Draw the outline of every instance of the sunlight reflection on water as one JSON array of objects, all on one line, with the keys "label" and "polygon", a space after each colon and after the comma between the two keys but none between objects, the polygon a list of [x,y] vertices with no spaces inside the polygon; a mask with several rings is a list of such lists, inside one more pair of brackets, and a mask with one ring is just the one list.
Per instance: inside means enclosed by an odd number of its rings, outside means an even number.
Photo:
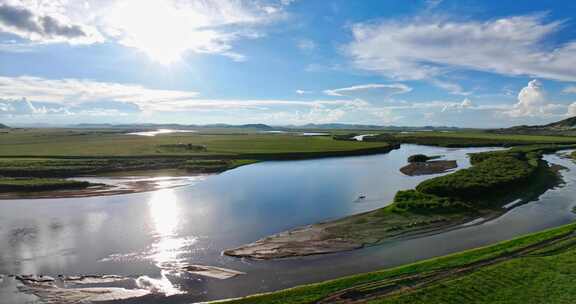
[{"label": "sunlight reflection on water", "polygon": [[[157,267],[161,269],[161,279],[156,279],[145,277],[138,278],[139,284],[145,285],[152,284],[157,291],[169,295],[177,294],[185,292],[176,287],[166,275],[178,275],[175,265],[181,264],[184,261],[179,257],[186,252],[186,248],[192,246],[198,238],[194,237],[183,238],[177,236],[178,229],[181,221],[180,216],[183,213],[180,211],[178,198],[175,194],[173,189],[164,189],[153,194],[148,204],[153,226],[154,242],[151,246],[151,255],[148,257],[153,260]],[[174,267],[171,270],[169,266]]]}]

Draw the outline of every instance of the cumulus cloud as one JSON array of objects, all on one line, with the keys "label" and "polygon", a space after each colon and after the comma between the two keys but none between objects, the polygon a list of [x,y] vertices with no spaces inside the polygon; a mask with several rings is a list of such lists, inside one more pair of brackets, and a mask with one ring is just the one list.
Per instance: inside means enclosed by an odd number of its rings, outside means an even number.
[{"label": "cumulus cloud", "polygon": [[568,81],[576,81],[576,71],[572,67],[576,65],[576,40],[552,47],[545,41],[562,28],[562,22],[545,22],[545,15],[529,15],[527,16],[516,16],[486,21],[453,21],[431,17],[425,17],[410,19],[356,24],[351,27],[354,39],[345,49],[358,68],[379,73],[398,79],[429,79],[450,71],[456,68],[492,72],[507,75],[532,75],[544,78]]},{"label": "cumulus cloud", "polygon": [[567,114],[567,115],[573,117],[571,116],[576,116],[576,102],[571,103],[568,107]]},{"label": "cumulus cloud", "polygon": [[11,33],[26,39],[39,42],[64,42],[88,44],[102,41],[102,37],[96,29],[80,24],[71,23],[61,16],[57,16],[43,15],[24,6],[16,5],[12,5],[0,2],[0,31]]},{"label": "cumulus cloud", "polygon": [[513,117],[522,117],[539,116],[541,117],[554,115],[566,108],[566,105],[557,104],[550,102],[541,82],[535,79],[529,82],[527,86],[521,89],[518,95],[518,101],[507,114]]},{"label": "cumulus cloud", "polygon": [[544,114],[545,108],[547,104],[546,92],[544,90],[541,83],[537,80],[531,80],[526,87],[522,88],[518,95],[518,101],[515,105],[514,110],[510,113],[515,116],[531,116],[535,115]]},{"label": "cumulus cloud", "polygon": [[341,88],[326,90],[324,90],[325,95],[342,97],[344,96],[362,98],[366,99],[375,98],[387,98],[393,95],[404,94],[412,91],[412,88],[404,84],[398,83],[392,84],[367,84]]}]

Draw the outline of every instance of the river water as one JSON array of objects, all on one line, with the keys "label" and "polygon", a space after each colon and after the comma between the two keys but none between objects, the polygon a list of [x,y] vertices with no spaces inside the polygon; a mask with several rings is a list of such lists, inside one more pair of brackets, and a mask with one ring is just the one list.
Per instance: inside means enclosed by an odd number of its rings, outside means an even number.
[{"label": "river water", "polygon": [[[404,146],[387,154],[294,161],[270,161],[242,167],[217,175],[206,176],[187,186],[145,193],[71,199],[0,200],[0,274],[28,274],[59,275],[106,274],[149,278],[158,284],[158,290],[172,296],[165,298],[153,298],[149,303],[188,303],[248,295],[398,265],[488,244],[573,221],[576,216],[570,211],[576,204],[576,171],[562,171],[567,185],[548,191],[537,200],[512,209],[501,217],[480,225],[472,225],[445,233],[409,240],[389,242],[379,246],[344,253],[271,261],[254,261],[223,256],[220,251],[254,241],[268,235],[299,226],[379,208],[389,203],[398,190],[411,188],[431,176],[405,176],[398,171],[412,154],[443,155],[445,159],[458,161],[459,168],[469,167],[467,153],[491,150],[487,148],[454,149],[411,145]],[[186,263],[222,267],[241,271],[247,274],[224,280],[214,279],[167,269]],[[14,293],[14,287],[0,277],[0,303],[11,294],[10,303],[29,303],[30,296]],[[549,161],[573,169],[574,163],[555,154],[544,157]],[[360,195],[367,197],[358,201]]]}]

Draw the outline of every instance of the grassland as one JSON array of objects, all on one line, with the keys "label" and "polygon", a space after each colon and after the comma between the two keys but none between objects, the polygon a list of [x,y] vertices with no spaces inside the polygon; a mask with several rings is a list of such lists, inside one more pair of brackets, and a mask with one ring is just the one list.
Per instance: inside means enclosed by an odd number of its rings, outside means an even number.
[{"label": "grassland", "polygon": [[446,303],[508,303],[512,304],[539,303],[555,304],[572,303],[576,296],[576,290],[573,286],[576,276],[576,224],[570,224],[565,226],[544,231],[489,246],[393,268],[341,278],[325,282],[302,286],[276,292],[221,302],[229,304],[261,304],[356,303],[386,303],[393,304],[408,303],[413,304]]},{"label": "grassland", "polygon": [[101,130],[87,129],[13,129],[0,135],[0,176],[11,177],[70,177],[103,173],[142,170],[180,169],[197,173],[211,173],[224,171],[243,165],[262,160],[277,160],[380,153],[387,152],[396,146],[385,143],[368,143],[335,141],[328,137],[304,136],[281,134],[264,134],[255,132],[233,133],[228,132],[222,133],[178,133],[159,135],[154,137],[130,135],[126,134],[126,130],[105,129]]},{"label": "grassland", "polygon": [[32,192],[39,191],[71,189],[79,189],[91,186],[91,184],[87,182],[62,179],[46,178],[0,178],[0,191],[15,192],[28,191]]},{"label": "grassland", "polygon": [[318,224],[298,228],[271,236],[246,245],[224,251],[225,255],[263,259],[270,259],[345,251],[378,244],[385,240],[405,237],[438,231],[456,226],[477,218],[492,218],[502,214],[507,210],[501,206],[518,199],[524,202],[534,199],[559,182],[559,178],[541,158],[542,152],[573,146],[548,145],[550,146],[523,147],[495,153],[489,152],[473,156],[473,166],[450,174],[430,179],[421,183],[413,190],[398,192],[393,202],[388,206],[372,211]]},{"label": "grassland", "polygon": [[474,147],[503,146],[508,147],[522,145],[547,144],[572,144],[576,143],[576,137],[560,136],[525,135],[507,134],[497,134],[479,131],[455,131],[451,132],[419,132],[397,133],[382,133],[375,136],[365,137],[363,141],[370,142],[390,142],[407,143],[449,147]]},{"label": "grassland", "polygon": [[[175,133],[151,137],[130,135],[109,131],[86,130],[78,129],[34,129],[20,130],[16,129],[6,133],[0,133],[0,156],[69,157],[184,157],[192,156],[203,157],[213,156],[246,159],[245,155],[266,158],[288,156],[293,153],[296,158],[300,153],[304,156],[332,152],[351,152],[356,150],[375,149],[389,146],[385,143],[371,143],[336,141],[328,137],[318,136],[300,136],[284,134],[239,133],[233,134]],[[161,147],[181,143],[206,146],[207,151],[172,151]]]}]

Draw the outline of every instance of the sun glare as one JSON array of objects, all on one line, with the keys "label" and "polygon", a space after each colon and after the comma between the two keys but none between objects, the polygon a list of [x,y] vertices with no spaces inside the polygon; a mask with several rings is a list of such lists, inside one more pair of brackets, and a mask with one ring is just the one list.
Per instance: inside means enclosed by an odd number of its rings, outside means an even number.
[{"label": "sun glare", "polygon": [[185,52],[210,39],[210,31],[197,29],[206,23],[206,16],[198,13],[191,9],[176,7],[172,1],[158,0],[148,0],[144,1],[128,0],[120,3],[116,6],[108,17],[108,22],[117,35],[121,35],[121,43],[136,48],[142,51],[155,61],[164,64],[170,64],[180,60]]}]

